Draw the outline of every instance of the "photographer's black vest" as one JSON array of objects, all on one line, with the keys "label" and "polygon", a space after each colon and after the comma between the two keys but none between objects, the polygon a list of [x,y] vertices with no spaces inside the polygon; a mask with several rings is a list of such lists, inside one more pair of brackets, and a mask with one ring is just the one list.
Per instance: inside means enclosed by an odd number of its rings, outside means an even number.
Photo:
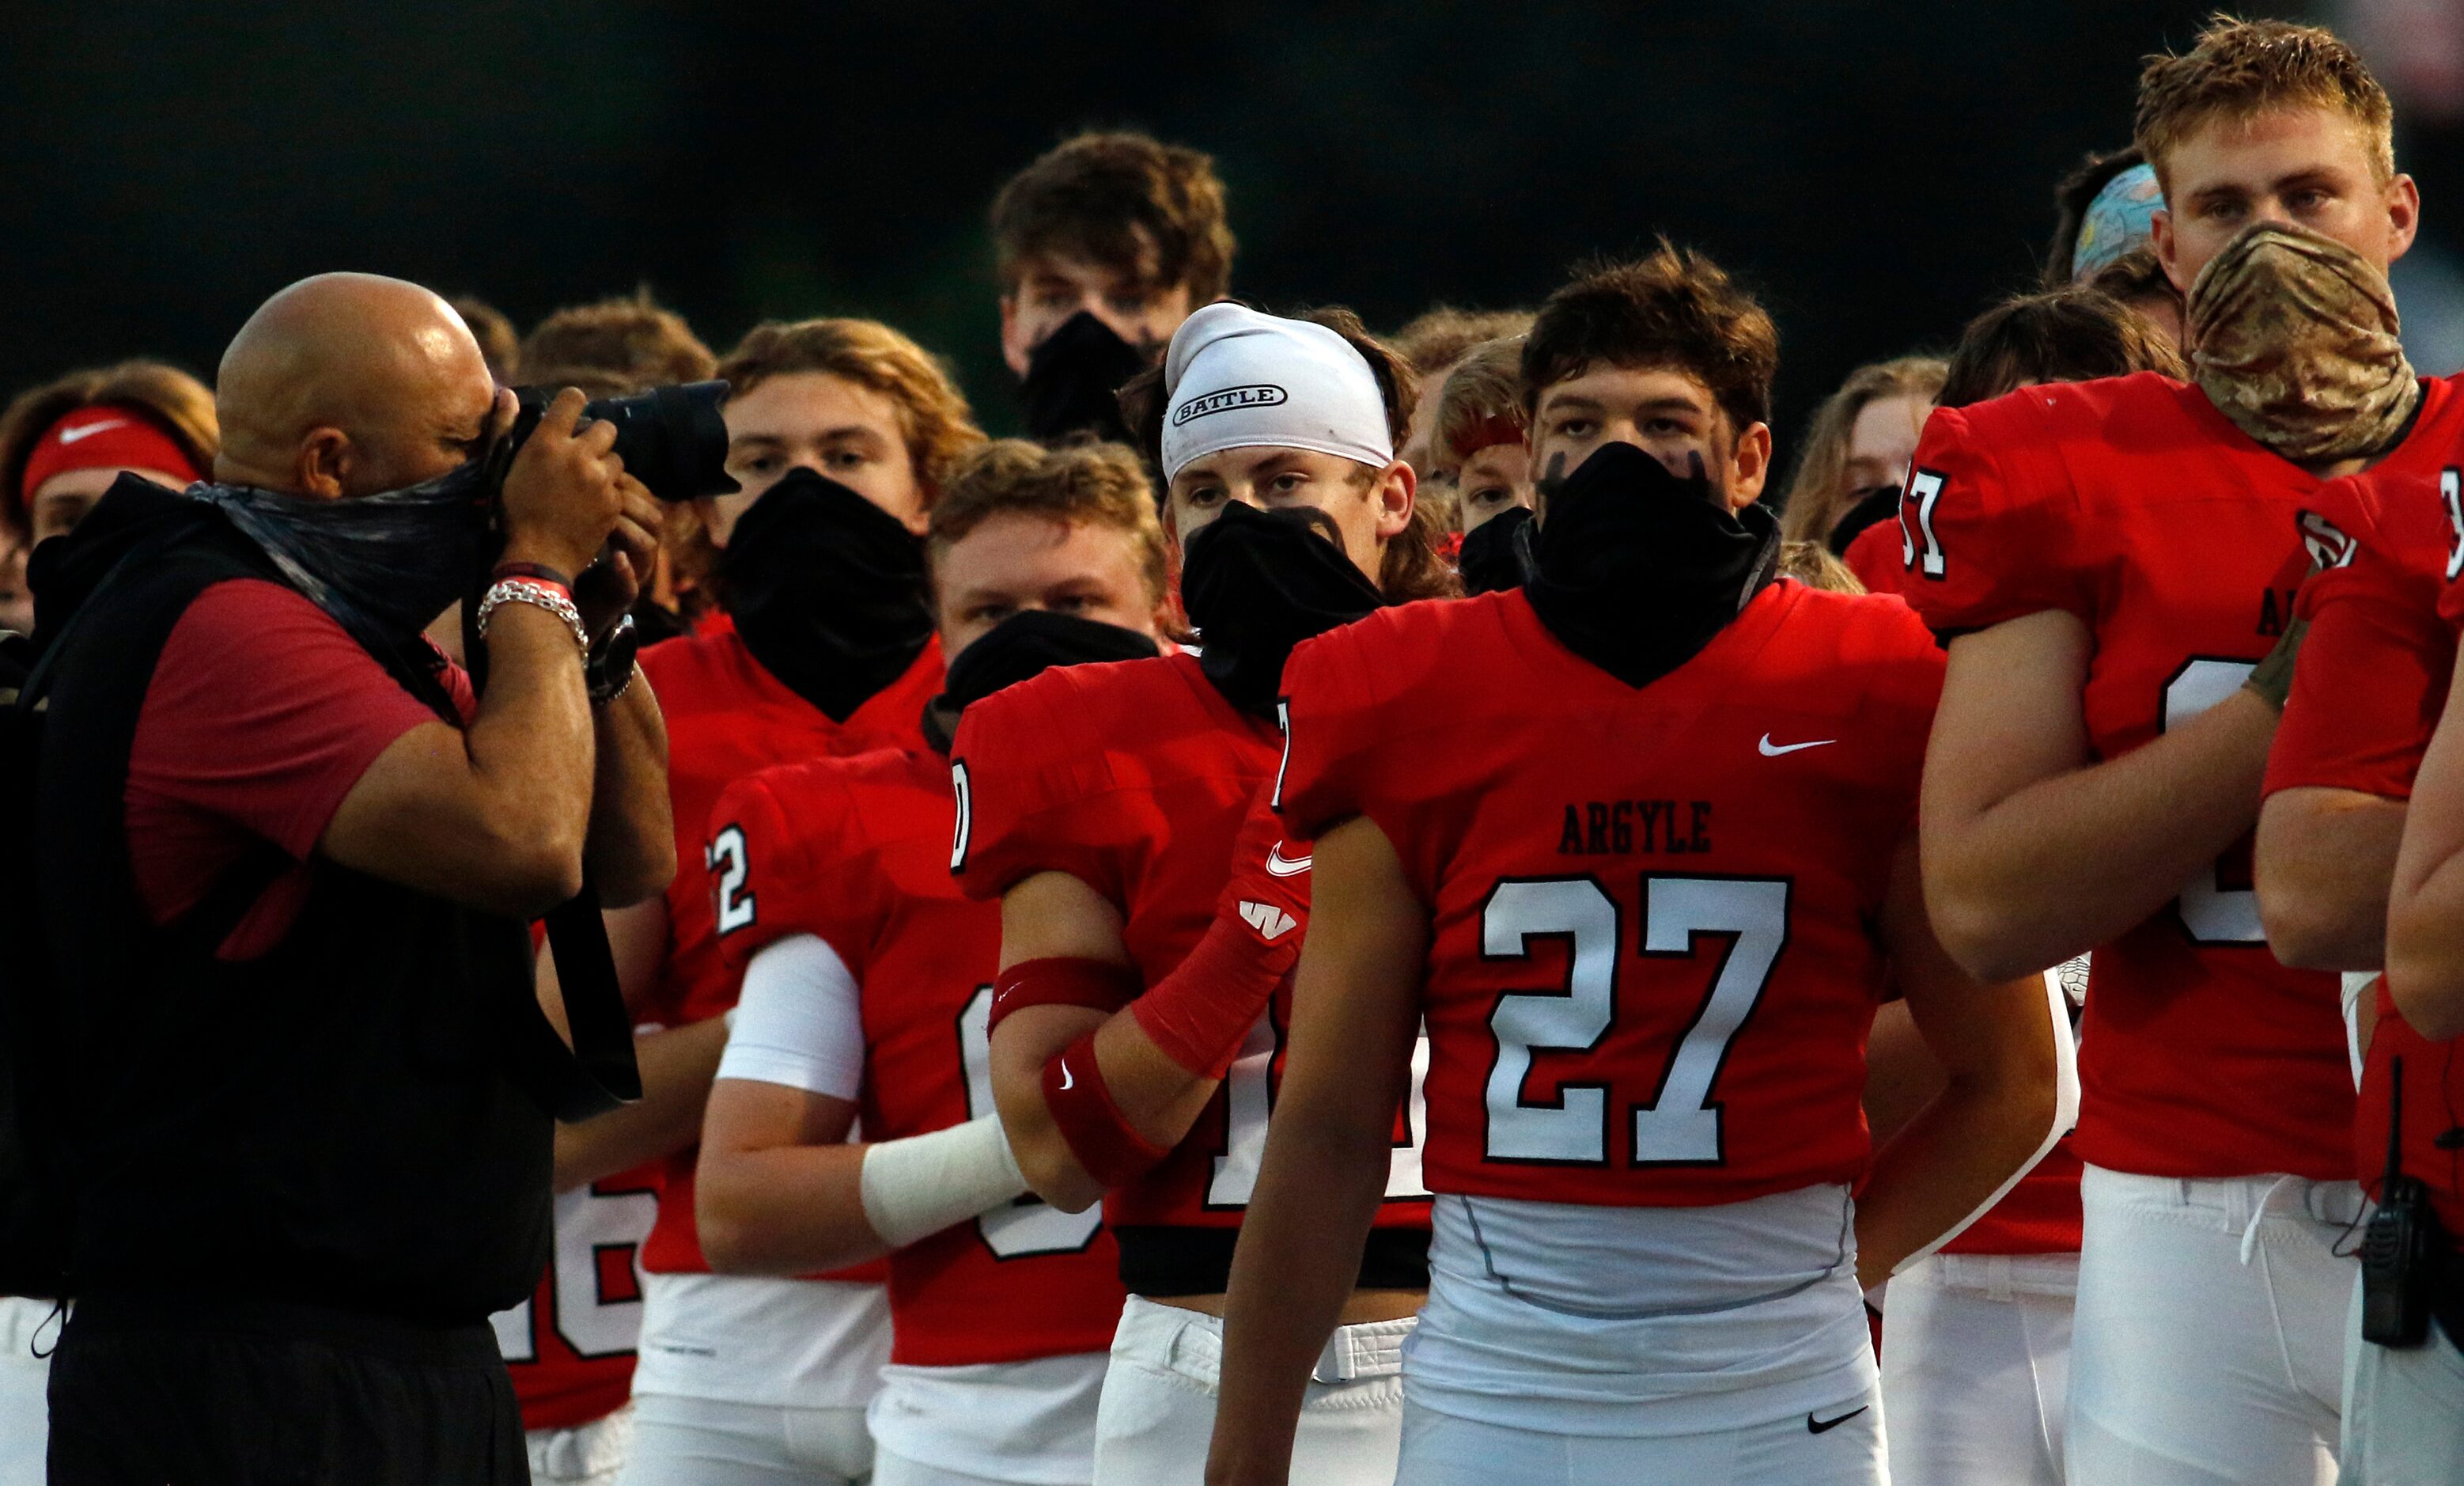
[{"label": "photographer's black vest", "polygon": [[[257,891],[290,864],[269,848],[235,869],[198,910],[161,929],[144,915],[128,862],[123,804],[130,748],[145,690],[174,624],[207,587],[239,578],[279,579],[260,553],[217,520],[197,521],[184,538],[107,579],[59,637],[44,726],[33,842],[43,925],[62,1013],[56,1130],[68,1217],[67,1284],[76,1295],[255,1297],[461,1325],[528,1297],[550,1253],[551,1118],[508,1075],[511,1049],[537,1019],[527,928],[316,858],[305,907],[278,947],[254,961],[225,963],[214,950]],[[393,660],[397,680],[434,705],[442,689]],[[314,684],[314,677],[266,676],[264,685]]]}]

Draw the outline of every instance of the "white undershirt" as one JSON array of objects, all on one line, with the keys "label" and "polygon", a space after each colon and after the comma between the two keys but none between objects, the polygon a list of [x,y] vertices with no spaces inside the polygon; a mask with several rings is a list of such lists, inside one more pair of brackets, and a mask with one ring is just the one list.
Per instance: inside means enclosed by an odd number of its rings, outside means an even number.
[{"label": "white undershirt", "polygon": [[716,1077],[768,1082],[853,1102],[862,1087],[866,1049],[858,984],[842,958],[820,937],[806,933],[785,937],[759,950],[748,965],[738,1005]]},{"label": "white undershirt", "polygon": [[1406,1397],[1438,1412],[1506,1427],[1572,1435],[1639,1437],[1706,1431],[1787,1418],[1849,1395],[1874,1365],[1854,1265],[1853,1209],[1845,1187],[1828,1184],[1722,1206],[1609,1208],[1441,1194],[1434,1204],[1431,1297],[1404,1354]]},{"label": "white undershirt", "polygon": [[[878,1393],[891,1341],[886,1286],[843,1281],[692,1274],[647,1275],[634,1391],[779,1408],[862,1408]],[[861,1090],[865,1049],[856,982],[838,954],[815,935],[800,933],[764,947],[751,962],[717,1077],[764,1081],[852,1102]]]}]

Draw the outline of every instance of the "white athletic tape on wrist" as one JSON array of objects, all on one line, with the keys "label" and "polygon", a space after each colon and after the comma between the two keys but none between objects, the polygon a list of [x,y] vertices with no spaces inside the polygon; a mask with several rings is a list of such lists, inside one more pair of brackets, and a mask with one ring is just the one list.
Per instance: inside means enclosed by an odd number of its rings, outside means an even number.
[{"label": "white athletic tape on wrist", "polygon": [[1027,1186],[997,1116],[989,1115],[945,1129],[868,1146],[859,1178],[862,1203],[868,1223],[887,1245],[897,1249],[1006,1204],[1027,1191]]}]

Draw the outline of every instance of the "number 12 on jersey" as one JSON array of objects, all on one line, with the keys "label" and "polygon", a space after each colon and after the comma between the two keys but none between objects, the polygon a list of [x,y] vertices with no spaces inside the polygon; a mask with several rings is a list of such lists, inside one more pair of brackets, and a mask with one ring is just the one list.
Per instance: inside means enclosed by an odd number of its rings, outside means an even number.
[{"label": "number 12 on jersey", "polygon": [[1613,1112],[1609,1082],[1560,1082],[1553,1102],[1528,1098],[1536,1053],[1582,1053],[1601,1047],[1617,1021],[1623,937],[1618,903],[1592,877],[1505,880],[1492,890],[1482,913],[1483,958],[1492,961],[1528,959],[1532,940],[1558,939],[1567,942],[1569,972],[1563,989],[1504,992],[1489,1018],[1498,1052],[1485,1085],[1486,1159],[1505,1162],[1604,1165],[1610,1162],[1612,1118],[1631,1119],[1634,1165],[1716,1164],[1724,1160],[1724,1113],[1711,1098],[1731,1044],[1763,994],[1787,938],[1791,885],[1783,879],[1643,876],[1641,957],[1693,958],[1699,936],[1733,936],[1706,995],[1668,1054],[1654,1099]]}]

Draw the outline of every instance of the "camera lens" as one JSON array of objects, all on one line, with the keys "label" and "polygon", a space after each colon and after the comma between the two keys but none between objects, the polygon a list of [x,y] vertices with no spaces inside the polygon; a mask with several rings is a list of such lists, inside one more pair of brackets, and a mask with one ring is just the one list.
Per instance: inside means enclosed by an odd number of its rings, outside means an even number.
[{"label": "camera lens", "polygon": [[729,384],[715,380],[654,388],[635,396],[592,402],[585,407],[585,417],[614,422],[618,430],[614,450],[627,470],[661,499],[672,502],[735,492],[741,487],[724,471],[728,437],[721,408]]}]

